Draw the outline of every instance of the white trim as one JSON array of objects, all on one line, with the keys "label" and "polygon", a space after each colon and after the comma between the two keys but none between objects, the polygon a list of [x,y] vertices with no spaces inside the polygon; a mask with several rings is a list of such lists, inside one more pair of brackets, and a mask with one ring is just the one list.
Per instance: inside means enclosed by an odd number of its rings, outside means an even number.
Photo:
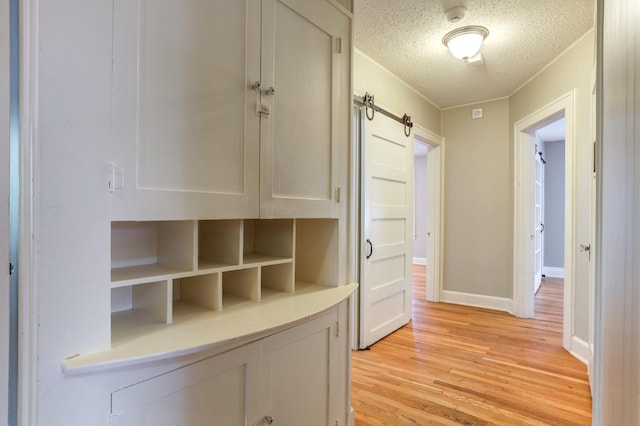
[{"label": "white trim", "polygon": [[[360,254],[360,245],[361,239],[359,207],[360,203],[360,121],[361,117],[360,108],[353,104],[351,111],[351,139],[350,152],[351,158],[349,170],[350,189],[349,194],[348,223],[348,238],[349,276],[350,282],[360,282],[361,265]],[[359,292],[354,292],[350,299],[349,308],[350,312],[349,314],[350,322],[349,326],[351,339],[350,343],[352,351],[358,348],[359,313]]]},{"label": "white trim", "polygon": [[414,124],[413,128],[415,137],[416,136],[423,141],[430,145],[439,146],[443,145],[444,141],[443,137],[427,129],[419,124]]},{"label": "white trim", "polygon": [[511,97],[509,96],[501,96],[503,97],[498,97],[485,100],[476,101],[468,103],[452,106],[442,108],[442,111],[465,107],[472,106],[480,104],[490,103],[508,99]]},{"label": "white trim", "polygon": [[413,92],[418,96],[429,103],[441,111],[441,107],[428,98],[422,93],[410,85],[395,74],[387,68],[364,53],[358,49],[354,47],[354,53],[360,55],[375,65],[390,76],[395,79],[399,83],[407,88]]},{"label": "white trim", "polygon": [[508,97],[511,97],[530,83],[555,63],[561,59],[566,53],[572,49],[584,39],[588,36],[595,31],[595,27],[592,27],[578,39],[566,48],[546,65],[522,84],[510,93]]},{"label": "white trim", "polygon": [[533,236],[533,187],[532,178],[534,156],[528,154],[534,139],[531,132],[564,114],[565,118],[565,213],[564,258],[563,341],[563,347],[569,351],[571,344],[571,338],[574,334],[573,301],[574,251],[574,242],[575,230],[574,211],[576,192],[576,182],[574,165],[575,159],[575,89],[514,124],[514,199],[514,219],[513,294],[514,312],[517,317],[534,318]]},{"label": "white trim", "polygon": [[513,301],[507,298],[460,292],[445,290],[440,291],[441,298],[441,302],[477,307],[513,313]]},{"label": "white trim", "polygon": [[[10,100],[11,87],[10,20],[10,8],[8,0],[0,0],[0,97],[3,101],[0,107],[0,240],[0,259],[10,261],[10,245],[11,238],[9,201],[11,197],[10,172],[11,167],[10,114],[11,105]],[[0,422],[5,421],[9,418],[9,394],[13,385],[10,379],[11,337],[11,321],[10,317],[11,305],[11,279],[7,269],[3,269],[0,275],[0,342],[0,385]]]},{"label": "white trim", "polygon": [[550,267],[544,266],[543,269],[543,273],[546,277],[559,278],[564,278],[564,268],[562,267]]},{"label": "white trim", "polygon": [[592,363],[593,355],[589,344],[583,340],[576,336],[571,337],[571,348],[569,352],[576,358],[588,366]]},{"label": "white trim", "polygon": [[413,265],[426,265],[427,263],[426,258],[423,258],[413,257]]},{"label": "white trim", "polygon": [[21,196],[20,205],[19,294],[19,369],[18,424],[37,424],[38,366],[38,354],[37,333],[38,329],[37,304],[37,266],[38,228],[39,176],[38,172],[39,144],[39,92],[38,88],[39,62],[38,12],[39,0],[28,0],[20,3],[20,95],[20,190]]}]

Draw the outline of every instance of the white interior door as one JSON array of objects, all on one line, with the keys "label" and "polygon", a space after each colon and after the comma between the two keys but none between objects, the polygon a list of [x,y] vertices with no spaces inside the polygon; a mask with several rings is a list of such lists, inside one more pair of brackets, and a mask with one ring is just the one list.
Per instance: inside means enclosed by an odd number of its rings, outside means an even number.
[{"label": "white interior door", "polygon": [[411,317],[411,289],[413,186],[413,137],[405,137],[403,125],[381,114],[377,114],[373,121],[365,121],[363,130],[364,140],[363,189],[363,254],[365,258],[363,263],[360,311],[360,348],[365,348],[407,323]]},{"label": "white interior door", "polygon": [[438,303],[440,294],[440,249],[439,245],[440,221],[441,173],[441,154],[442,150],[441,146],[432,146],[427,155],[427,252],[426,285],[426,299]]},{"label": "white interior door", "polygon": [[9,41],[9,0],[0,0],[0,127],[0,425],[8,419],[9,351],[9,278],[8,272],[9,254],[9,119],[9,90],[10,86],[9,77],[10,58]]},{"label": "white interior door", "polygon": [[534,241],[534,255],[535,259],[534,264],[535,279],[534,284],[534,293],[537,292],[541,284],[543,264],[543,232],[544,228],[543,221],[543,199],[544,177],[544,166],[542,162],[541,155],[536,152],[535,156],[536,160],[535,169],[534,192],[535,199],[534,202]]}]

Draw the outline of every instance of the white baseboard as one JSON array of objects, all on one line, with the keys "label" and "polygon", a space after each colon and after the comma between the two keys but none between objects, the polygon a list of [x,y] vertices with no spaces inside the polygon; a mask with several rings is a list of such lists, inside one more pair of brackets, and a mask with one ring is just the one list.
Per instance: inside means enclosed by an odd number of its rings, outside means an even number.
[{"label": "white baseboard", "polygon": [[547,266],[543,267],[543,274],[547,277],[560,278],[564,278],[564,268],[556,267],[545,267]]},{"label": "white baseboard", "polygon": [[513,300],[506,298],[498,297],[467,293],[453,291],[443,290],[440,296],[440,301],[450,303],[484,308],[489,309],[503,311],[513,314]]},{"label": "white baseboard", "polygon": [[413,260],[413,264],[416,265],[426,265],[426,258],[420,258],[414,257]]},{"label": "white baseboard", "polygon": [[576,336],[573,336],[571,340],[571,348],[570,353],[576,358],[588,366],[591,364],[592,358],[591,348],[589,344],[583,340]]}]

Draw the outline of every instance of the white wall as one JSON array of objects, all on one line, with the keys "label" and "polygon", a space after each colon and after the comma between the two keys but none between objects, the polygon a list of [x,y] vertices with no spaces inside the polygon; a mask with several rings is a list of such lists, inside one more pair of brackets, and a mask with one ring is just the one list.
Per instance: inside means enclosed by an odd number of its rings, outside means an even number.
[{"label": "white wall", "polygon": [[574,274],[574,312],[575,335],[585,342],[589,342],[589,254],[578,250],[579,244],[589,244],[591,237],[591,184],[593,157],[593,142],[591,134],[591,98],[592,90],[591,77],[594,63],[595,41],[594,32],[590,31],[576,43],[568,49],[546,68],[511,96],[509,117],[511,130],[515,123],[558,99],[573,90],[575,95],[575,127],[574,131],[575,143],[574,174],[575,188],[573,228],[574,232],[573,256]]},{"label": "white wall", "polygon": [[556,141],[554,142],[544,142],[545,152],[544,157],[547,163],[544,168],[545,173],[544,192],[544,262],[544,267],[564,268],[564,214],[565,192],[564,182],[565,166],[565,146],[564,141]]},{"label": "white wall", "polygon": [[[503,298],[510,298],[512,294],[512,252],[511,227],[512,219],[510,167],[511,160],[509,144],[509,99],[493,101],[443,110],[443,134],[446,139],[445,174],[445,198],[444,265],[443,290]],[[470,112],[475,108],[483,108],[483,118],[474,120]]]},{"label": "white wall", "polygon": [[414,123],[436,134],[441,135],[441,114],[440,109],[389,71],[357,50],[354,53],[354,94],[362,96],[367,92],[375,96],[375,102],[386,109],[400,116],[406,113],[411,116]]},{"label": "white wall", "polygon": [[414,187],[415,195],[414,210],[415,208],[414,224],[413,258],[424,259],[426,262],[427,252],[427,240],[426,236],[427,228],[427,156],[425,155],[414,156]]}]

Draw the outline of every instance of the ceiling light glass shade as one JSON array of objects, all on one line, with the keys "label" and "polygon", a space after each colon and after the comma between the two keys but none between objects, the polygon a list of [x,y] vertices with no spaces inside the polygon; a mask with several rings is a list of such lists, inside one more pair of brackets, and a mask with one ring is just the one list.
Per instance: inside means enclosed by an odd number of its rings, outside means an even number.
[{"label": "ceiling light glass shade", "polygon": [[470,58],[475,56],[480,50],[482,43],[489,33],[486,28],[479,26],[466,26],[454,30],[446,34],[441,42],[449,48],[450,53],[457,58],[466,61]]}]

